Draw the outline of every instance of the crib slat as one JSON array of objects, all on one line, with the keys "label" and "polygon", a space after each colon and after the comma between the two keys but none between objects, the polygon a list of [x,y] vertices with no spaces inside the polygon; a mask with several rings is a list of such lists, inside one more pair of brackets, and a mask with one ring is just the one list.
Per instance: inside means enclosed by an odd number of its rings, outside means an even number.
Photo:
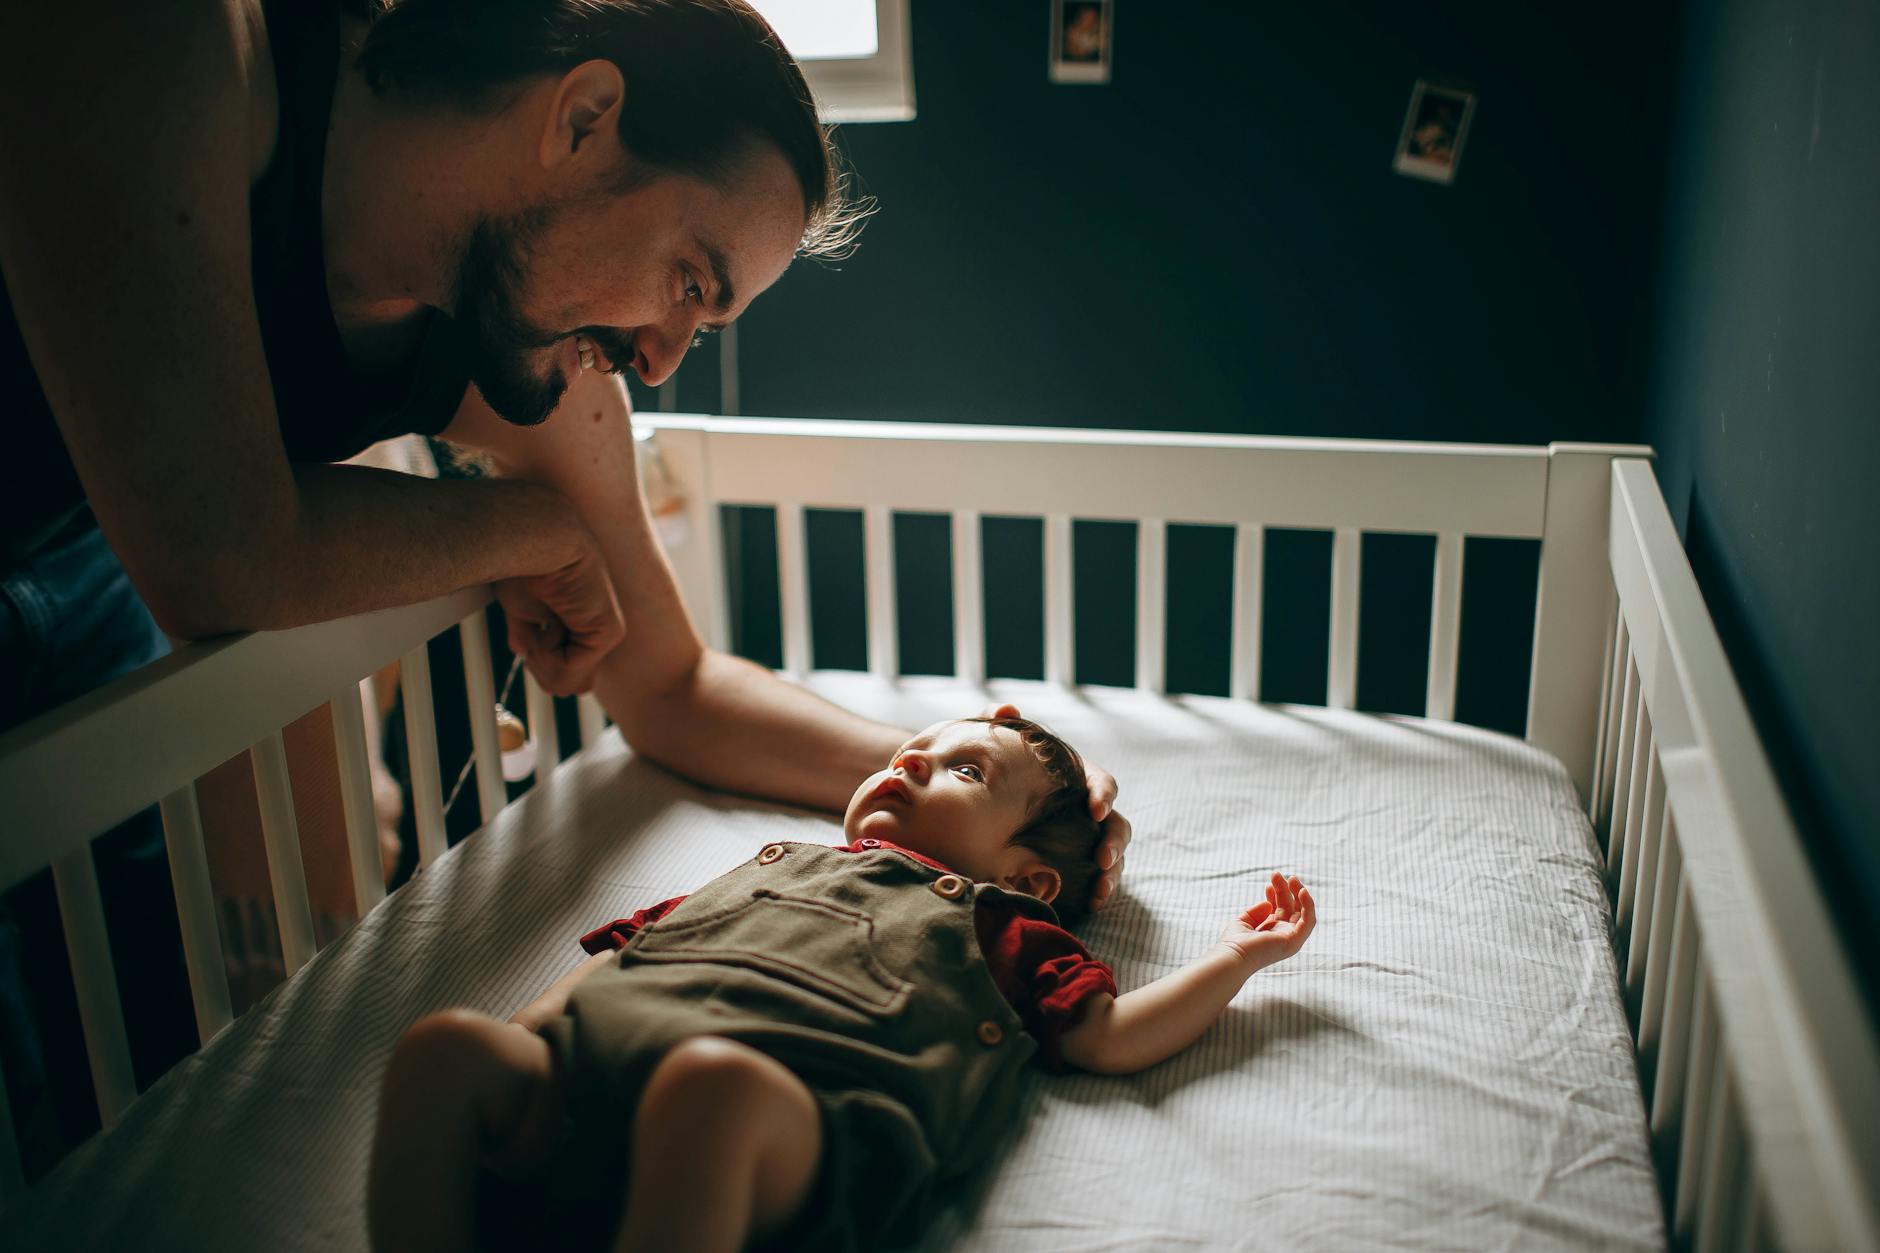
[{"label": "crib slat", "polygon": [[1707,978],[1700,972],[1696,983],[1691,1052],[1687,1075],[1682,1126],[1679,1135],[1679,1156],[1670,1222],[1674,1247],[1689,1247],[1694,1235],[1706,1162],[1710,1155],[1706,1147],[1712,1124],[1721,1114],[1713,1106],[1717,1052],[1717,1024]]},{"label": "crib slat", "polygon": [[384,899],[385,891],[364,719],[364,703],[369,697],[369,684],[353,684],[330,701],[339,778],[356,909],[361,918]]},{"label": "crib slat", "polygon": [[1602,691],[1595,765],[1596,773],[1589,816],[1596,830],[1603,830],[1610,804],[1614,756],[1618,731],[1622,681],[1630,658],[1629,632],[1621,608],[1615,615],[1607,677]]},{"label": "crib slat", "polygon": [[1068,686],[1074,682],[1075,662],[1073,608],[1072,529],[1070,516],[1063,514],[1051,514],[1045,520],[1046,678],[1053,683]]},{"label": "crib slat", "polygon": [[1437,536],[1432,588],[1431,622],[1425,717],[1438,720],[1453,720],[1456,683],[1464,544],[1462,534],[1451,532]]},{"label": "crib slat", "polygon": [[869,635],[868,656],[870,672],[878,678],[889,679],[898,676],[899,670],[892,520],[891,511],[885,506],[872,506],[864,511],[868,631]]},{"label": "crib slat", "polygon": [[1230,696],[1258,701],[1260,680],[1261,619],[1262,611],[1264,527],[1256,523],[1243,523],[1236,526],[1230,676]]},{"label": "crib slat", "polygon": [[1637,1047],[1641,1075],[1655,1075],[1658,1049],[1664,1023],[1674,918],[1682,891],[1682,856],[1674,819],[1667,811],[1661,836],[1659,863],[1655,878],[1651,925],[1648,935],[1643,983],[1639,1004]]},{"label": "crib slat", "polygon": [[88,842],[52,863],[57,900],[70,962],[92,1079],[103,1125],[110,1127],[136,1098],[137,1093],[94,863]]},{"label": "crib slat", "polygon": [[1636,717],[1639,707],[1639,679],[1636,665],[1628,657],[1625,683],[1621,696],[1621,719],[1615,759],[1615,772],[1611,803],[1606,814],[1606,825],[1598,830],[1610,872],[1617,842],[1614,831],[1623,832],[1624,810],[1629,791],[1629,780],[1633,757],[1633,745],[1636,728]]},{"label": "crib slat", "polygon": [[1606,864],[1606,887],[1616,901],[1636,842],[1645,799],[1645,786],[1649,781],[1656,744],[1651,726],[1651,709],[1645,708],[1645,692],[1639,692],[1639,706],[1632,717],[1632,767],[1626,771],[1626,805],[1623,822],[1614,828]]},{"label": "crib slat", "polygon": [[591,692],[579,694],[576,700],[578,727],[582,749],[589,748],[599,742],[607,727],[606,713],[598,698]]},{"label": "crib slat", "polygon": [[982,595],[981,539],[980,516],[977,511],[963,510],[952,514],[951,547],[953,583],[955,674],[964,683],[974,686],[982,684],[985,676]]},{"label": "crib slat", "polygon": [[535,746],[535,780],[539,783],[547,780],[562,759],[559,742],[559,726],[553,696],[525,672],[525,697],[529,735]]},{"label": "crib slat", "polygon": [[26,1191],[23,1167],[6,1089],[4,1068],[0,1066],[0,1213],[4,1213],[23,1197]]},{"label": "crib slat", "polygon": [[786,672],[800,675],[808,672],[811,667],[811,620],[806,583],[803,508],[799,502],[779,502],[775,508],[779,579],[780,616],[782,635],[783,667]]},{"label": "crib slat", "polygon": [[161,800],[160,809],[188,977],[200,1043],[206,1045],[233,1017],[214,894],[209,873],[195,784],[191,783]]},{"label": "crib slat", "polygon": [[400,684],[406,733],[409,778],[421,867],[429,866],[446,851],[447,839],[442,806],[441,784],[428,649],[422,644],[403,655],[400,664]]},{"label": "crib slat", "polygon": [[1331,607],[1331,634],[1328,667],[1327,708],[1354,709],[1357,684],[1357,654],[1359,611],[1361,532],[1355,527],[1338,527],[1334,538]]},{"label": "crib slat", "polygon": [[1634,798],[1629,807],[1621,854],[1616,866],[1618,874],[1614,910],[1615,935],[1621,944],[1629,943],[1629,929],[1639,860],[1643,852],[1644,828],[1648,820],[1652,794],[1661,788],[1656,738],[1651,729],[1649,712],[1641,708],[1640,715],[1643,731],[1639,738],[1639,767],[1635,769]]},{"label": "crib slat", "polygon": [[1741,1189],[1739,1175],[1742,1162],[1741,1123],[1727,1056],[1719,1051],[1714,1064],[1714,1076],[1708,1100],[1710,1106],[1698,1189],[1695,1246],[1699,1253],[1720,1253],[1735,1235]]},{"label": "crib slat", "polygon": [[1622,990],[1628,1006],[1634,1006],[1642,985],[1649,947],[1655,898],[1656,876],[1661,864],[1661,843],[1666,807],[1658,756],[1654,752],[1650,765],[1638,855],[1629,869],[1634,878],[1633,890],[1628,895],[1631,905],[1623,967]]},{"label": "crib slat", "polygon": [[507,793],[502,774],[500,742],[495,713],[497,697],[490,667],[491,650],[485,611],[481,608],[460,622],[460,639],[465,679],[466,699],[480,816],[484,823],[490,822],[507,801]]},{"label": "crib slat", "polygon": [[1682,1121],[1696,996],[1696,925],[1687,884],[1677,893],[1667,959],[1664,1012],[1652,1088],[1649,1129],[1661,1179],[1668,1179],[1677,1157],[1677,1130]]},{"label": "crib slat", "polygon": [[1138,522],[1136,687],[1144,691],[1159,693],[1165,691],[1166,621],[1166,520],[1146,518]]},{"label": "crib slat", "polygon": [[290,977],[315,955],[316,945],[284,744],[279,731],[263,738],[249,752],[255,780],[264,843],[286,970]]}]

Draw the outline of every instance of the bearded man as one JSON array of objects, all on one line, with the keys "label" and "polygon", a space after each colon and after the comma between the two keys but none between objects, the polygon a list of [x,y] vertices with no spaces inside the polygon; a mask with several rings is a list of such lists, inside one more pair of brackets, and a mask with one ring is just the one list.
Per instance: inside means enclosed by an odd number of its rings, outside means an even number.
[{"label": "bearded man", "polygon": [[[494,583],[515,644],[543,685],[561,694],[592,688],[636,750],[702,783],[832,810],[897,746],[903,732],[838,711],[760,668],[706,648],[688,619],[639,497],[623,372],[654,386],[670,376],[696,337],[728,325],[800,255],[841,252],[859,223],[800,71],[760,16],[739,0],[198,0],[164,4],[110,3],[76,35],[59,6],[11,5],[0,22],[7,48],[26,50],[0,87],[5,182],[0,185],[0,404],[13,447],[0,464],[0,728],[146,660],[167,635],[185,638],[306,623]],[[422,432],[482,452],[498,474],[476,481],[425,480],[330,463],[402,432]],[[1112,815],[1099,861],[1118,864],[1129,827]],[[1107,816],[1115,782],[1093,771],[1094,807]]]}]

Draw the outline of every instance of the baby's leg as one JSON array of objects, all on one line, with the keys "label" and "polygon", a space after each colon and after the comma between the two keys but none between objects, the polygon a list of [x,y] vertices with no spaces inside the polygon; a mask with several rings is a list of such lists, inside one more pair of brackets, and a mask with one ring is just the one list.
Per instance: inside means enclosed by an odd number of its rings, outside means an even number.
[{"label": "baby's leg", "polygon": [[645,1250],[736,1251],[757,1237],[776,1233],[796,1215],[814,1180],[822,1150],[821,1113],[808,1087],[782,1064],[747,1046],[718,1037],[698,1037],[674,1046],[653,1070],[636,1111],[626,1214],[615,1248],[620,1253]]},{"label": "baby's leg", "polygon": [[432,1014],[410,1027],[400,1040],[385,1075],[368,1185],[368,1215],[373,1247],[383,1250],[467,1249],[472,1247],[477,1173],[484,1165],[500,1174],[517,1174],[546,1163],[555,1146],[564,1113],[547,1043],[526,1030],[471,1011],[453,1010]]}]

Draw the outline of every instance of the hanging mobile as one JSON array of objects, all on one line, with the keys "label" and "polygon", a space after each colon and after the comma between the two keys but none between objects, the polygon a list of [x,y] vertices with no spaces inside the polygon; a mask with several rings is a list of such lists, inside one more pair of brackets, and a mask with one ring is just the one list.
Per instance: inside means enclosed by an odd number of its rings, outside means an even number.
[{"label": "hanging mobile", "polygon": [[499,703],[494,710],[504,779],[508,782],[519,782],[529,777],[535,770],[536,747],[523,720]]},{"label": "hanging mobile", "polygon": [[[536,759],[536,747],[524,722],[504,705],[522,668],[522,656],[515,656],[494,709],[502,776],[506,782],[515,783],[528,778],[533,773]],[[450,813],[472,770],[475,760],[474,755],[466,759],[443,807],[446,817]]]}]

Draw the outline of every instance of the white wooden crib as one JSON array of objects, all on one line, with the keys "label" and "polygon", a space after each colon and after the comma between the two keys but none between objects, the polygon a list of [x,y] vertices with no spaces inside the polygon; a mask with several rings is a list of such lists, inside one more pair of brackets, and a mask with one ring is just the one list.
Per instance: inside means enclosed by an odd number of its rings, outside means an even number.
[{"label": "white wooden crib", "polygon": [[[1334,532],[1328,705],[1349,710],[1356,701],[1361,535],[1383,531],[1436,536],[1426,714],[1444,720],[1454,713],[1465,537],[1514,537],[1541,541],[1526,738],[1565,765],[1605,846],[1617,958],[1673,1246],[1880,1249],[1880,1057],[1874,1031],[1691,574],[1643,448],[1570,444],[1524,447],[651,416],[659,457],[682,493],[690,537],[672,559],[698,625],[721,648],[729,636],[718,522],[722,503],[776,507],[784,670],[806,672],[810,657],[803,509],[828,506],[864,513],[869,668],[889,679],[897,670],[892,515],[899,510],[951,515],[956,674],[973,683],[985,676],[980,517],[1023,513],[1044,518],[1047,679],[1068,685],[1073,671],[1072,519],[1121,519],[1138,523],[1137,687],[1163,688],[1167,525],[1198,522],[1236,528],[1230,692],[1251,698],[1259,680],[1263,528],[1315,528]],[[383,898],[357,681],[401,657],[421,865],[446,851],[426,640],[454,627],[463,631],[476,790],[486,823],[504,806],[483,613],[488,593],[475,588],[425,605],[193,647],[0,738],[0,888],[52,866],[105,1133],[137,1098],[87,840],[148,804],[161,802],[200,1035],[205,1043],[232,1019],[194,794],[195,779],[244,748],[251,754],[289,975],[313,958],[315,945],[280,728],[326,701],[332,707],[357,906],[362,916]],[[9,1121],[0,1125],[0,1202],[25,1195]],[[542,693],[530,686],[531,722],[547,761],[561,757]],[[584,699],[581,734],[590,744],[605,723]]]}]

